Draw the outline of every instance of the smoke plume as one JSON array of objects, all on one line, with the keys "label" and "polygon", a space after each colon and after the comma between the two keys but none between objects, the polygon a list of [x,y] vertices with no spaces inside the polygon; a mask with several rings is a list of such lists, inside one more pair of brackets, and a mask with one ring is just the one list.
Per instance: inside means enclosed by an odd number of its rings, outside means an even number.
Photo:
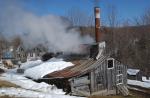
[{"label": "smoke plume", "polygon": [[0,5],[1,6],[0,13],[0,32],[2,32],[5,37],[9,39],[13,37],[14,36],[19,35],[23,41],[24,46],[28,48],[31,48],[36,46],[39,44],[41,44],[47,46],[49,49],[49,51],[54,52],[60,51],[65,52],[78,52],[80,51],[78,47],[81,45],[79,44],[85,44],[92,43],[93,41],[93,39],[91,37],[87,36],[82,37],[75,29],[68,29],[68,28],[70,25],[70,23],[63,18],[59,16],[51,15],[42,15],[44,16],[36,15],[35,13],[25,10],[16,3],[12,3],[4,2],[7,4]]}]

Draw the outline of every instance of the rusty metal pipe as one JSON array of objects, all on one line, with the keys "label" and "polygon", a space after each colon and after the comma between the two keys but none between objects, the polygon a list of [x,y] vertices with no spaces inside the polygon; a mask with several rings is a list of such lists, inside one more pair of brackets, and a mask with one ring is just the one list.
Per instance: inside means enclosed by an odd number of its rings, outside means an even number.
[{"label": "rusty metal pipe", "polygon": [[100,42],[100,35],[101,37],[100,32],[100,8],[99,7],[95,7],[94,11],[95,13],[95,39],[96,43]]}]

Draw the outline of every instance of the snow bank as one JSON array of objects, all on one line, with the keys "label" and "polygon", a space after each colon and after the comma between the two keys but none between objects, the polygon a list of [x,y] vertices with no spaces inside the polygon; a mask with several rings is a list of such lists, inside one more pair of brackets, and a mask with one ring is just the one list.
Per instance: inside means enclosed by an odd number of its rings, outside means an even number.
[{"label": "snow bank", "polygon": [[0,66],[2,64],[2,60],[0,60]]},{"label": "snow bank", "polygon": [[2,80],[8,81],[19,86],[25,89],[27,89],[35,91],[43,92],[57,94],[64,94],[66,93],[61,90],[62,89],[58,89],[53,85],[49,85],[45,83],[41,82],[43,83],[37,83],[20,75],[10,74],[5,73],[6,74],[2,74],[0,77],[1,81]]},{"label": "snow bank", "polygon": [[24,75],[25,73],[25,76],[35,79],[39,79],[48,74],[55,71],[61,70],[67,67],[72,66],[74,65],[70,62],[62,61],[64,60],[60,59],[53,58],[49,60],[49,61],[41,63],[40,65],[30,68],[26,70],[25,69]]},{"label": "snow bank", "polygon": [[135,75],[141,70],[137,69],[127,69],[127,73],[130,75]]},{"label": "snow bank", "polygon": [[138,86],[146,88],[150,88],[150,83],[138,81],[136,80],[129,80],[128,78],[128,84],[131,85]]},{"label": "snow bank", "polygon": [[0,88],[0,97],[3,96],[7,95],[11,97],[18,97],[33,98],[84,98],[82,97],[78,97],[66,95],[63,95],[66,93],[59,89],[58,89],[53,85],[49,85],[45,83],[41,82],[43,83],[37,83],[20,75],[12,74],[5,73],[0,76],[0,80],[3,80],[8,81],[21,87],[23,88],[13,88],[15,87],[8,88]]},{"label": "snow bank", "polygon": [[73,96],[65,95],[52,94],[44,93],[33,91],[23,89],[19,88],[0,88],[0,96],[9,95],[11,97],[21,97],[25,98],[23,97],[28,98],[84,98],[82,97],[77,97]]},{"label": "snow bank", "polygon": [[34,61],[28,61],[24,63],[21,64],[20,68],[25,69],[27,69],[41,64],[43,62],[41,60],[38,60]]},{"label": "snow bank", "polygon": [[[24,63],[21,64],[20,68],[25,69],[25,70],[29,68],[33,68],[32,67],[40,65],[42,62],[41,60],[37,60],[35,61],[28,61]],[[0,67],[0,68],[4,69],[7,73],[16,73],[18,68],[18,65],[17,67],[12,69],[9,69],[5,67],[3,66],[5,65],[1,66]]]},{"label": "snow bank", "polygon": [[150,78],[149,76],[149,80],[145,78],[147,77],[142,76],[142,81],[149,83],[150,83]]}]

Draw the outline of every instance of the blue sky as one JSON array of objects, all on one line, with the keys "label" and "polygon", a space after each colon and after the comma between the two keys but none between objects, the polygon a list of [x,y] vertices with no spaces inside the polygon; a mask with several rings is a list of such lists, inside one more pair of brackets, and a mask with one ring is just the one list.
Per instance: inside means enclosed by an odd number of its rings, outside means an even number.
[{"label": "blue sky", "polygon": [[[78,8],[82,11],[89,15],[93,14],[93,8],[95,4],[94,3],[95,0],[15,0],[15,1],[19,2],[20,5],[26,10],[31,11],[38,15],[42,15],[53,14],[57,15],[64,16],[67,14],[68,10],[74,8]],[[97,5],[101,7],[101,16],[103,23],[107,24],[107,18],[109,7],[109,6],[113,6],[116,8],[117,12],[118,20],[121,22],[128,19],[132,20],[132,19],[141,15],[146,9],[150,8],[150,0],[99,0],[100,2],[95,5]],[[2,2],[6,0],[0,0],[0,3],[4,3]],[[7,0],[8,2],[13,0]]]}]

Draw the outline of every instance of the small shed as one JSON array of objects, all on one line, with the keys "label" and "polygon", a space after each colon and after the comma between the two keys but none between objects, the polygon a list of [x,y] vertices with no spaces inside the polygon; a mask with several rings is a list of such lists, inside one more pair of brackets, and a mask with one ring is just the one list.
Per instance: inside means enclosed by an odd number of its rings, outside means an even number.
[{"label": "small shed", "polygon": [[110,53],[106,53],[105,49],[106,45],[105,42],[101,42],[102,40],[100,35],[102,34],[100,28],[100,9],[99,7],[95,7],[94,9],[95,15],[95,43],[91,44],[89,49],[90,49],[89,57],[84,59],[80,59],[72,61],[75,65],[64,69],[63,70],[50,73],[45,76],[43,77],[45,78],[38,80],[41,81],[45,81],[51,84],[55,84],[58,87],[62,88],[69,93],[73,95],[83,96],[98,95],[110,95],[114,94],[114,95],[122,93],[125,96],[129,94],[129,92],[127,88],[127,66],[124,65],[120,62],[113,58],[112,58]]},{"label": "small shed", "polygon": [[69,80],[71,84],[71,91],[73,95],[81,95],[85,96],[96,95],[108,95],[121,93],[124,95],[128,95],[128,91],[126,87],[127,83],[126,74],[125,69],[126,71],[126,66],[125,66],[113,58],[111,58],[108,56],[102,56],[96,61],[91,61],[87,63],[90,63],[89,66],[81,68],[80,66],[79,69],[82,69],[78,74],[70,79]]},{"label": "small shed", "polygon": [[105,47],[104,43],[100,45],[99,46],[99,51],[96,57],[97,58],[89,58],[82,60],[75,60],[71,62],[75,64],[76,65],[63,69],[63,70],[50,73],[42,78],[44,79],[39,80],[41,83],[41,81],[45,81],[51,84],[55,84],[57,87],[62,88],[69,93],[70,93],[73,95],[83,96],[98,95],[110,95],[114,94],[114,95],[122,93],[124,95],[128,95],[129,93],[127,87],[127,66],[124,65],[120,62],[111,57],[110,55],[105,53],[104,49]]},{"label": "small shed", "polygon": [[142,71],[141,73],[140,69],[127,69],[127,75],[128,79],[133,80],[143,81],[142,80]]}]

